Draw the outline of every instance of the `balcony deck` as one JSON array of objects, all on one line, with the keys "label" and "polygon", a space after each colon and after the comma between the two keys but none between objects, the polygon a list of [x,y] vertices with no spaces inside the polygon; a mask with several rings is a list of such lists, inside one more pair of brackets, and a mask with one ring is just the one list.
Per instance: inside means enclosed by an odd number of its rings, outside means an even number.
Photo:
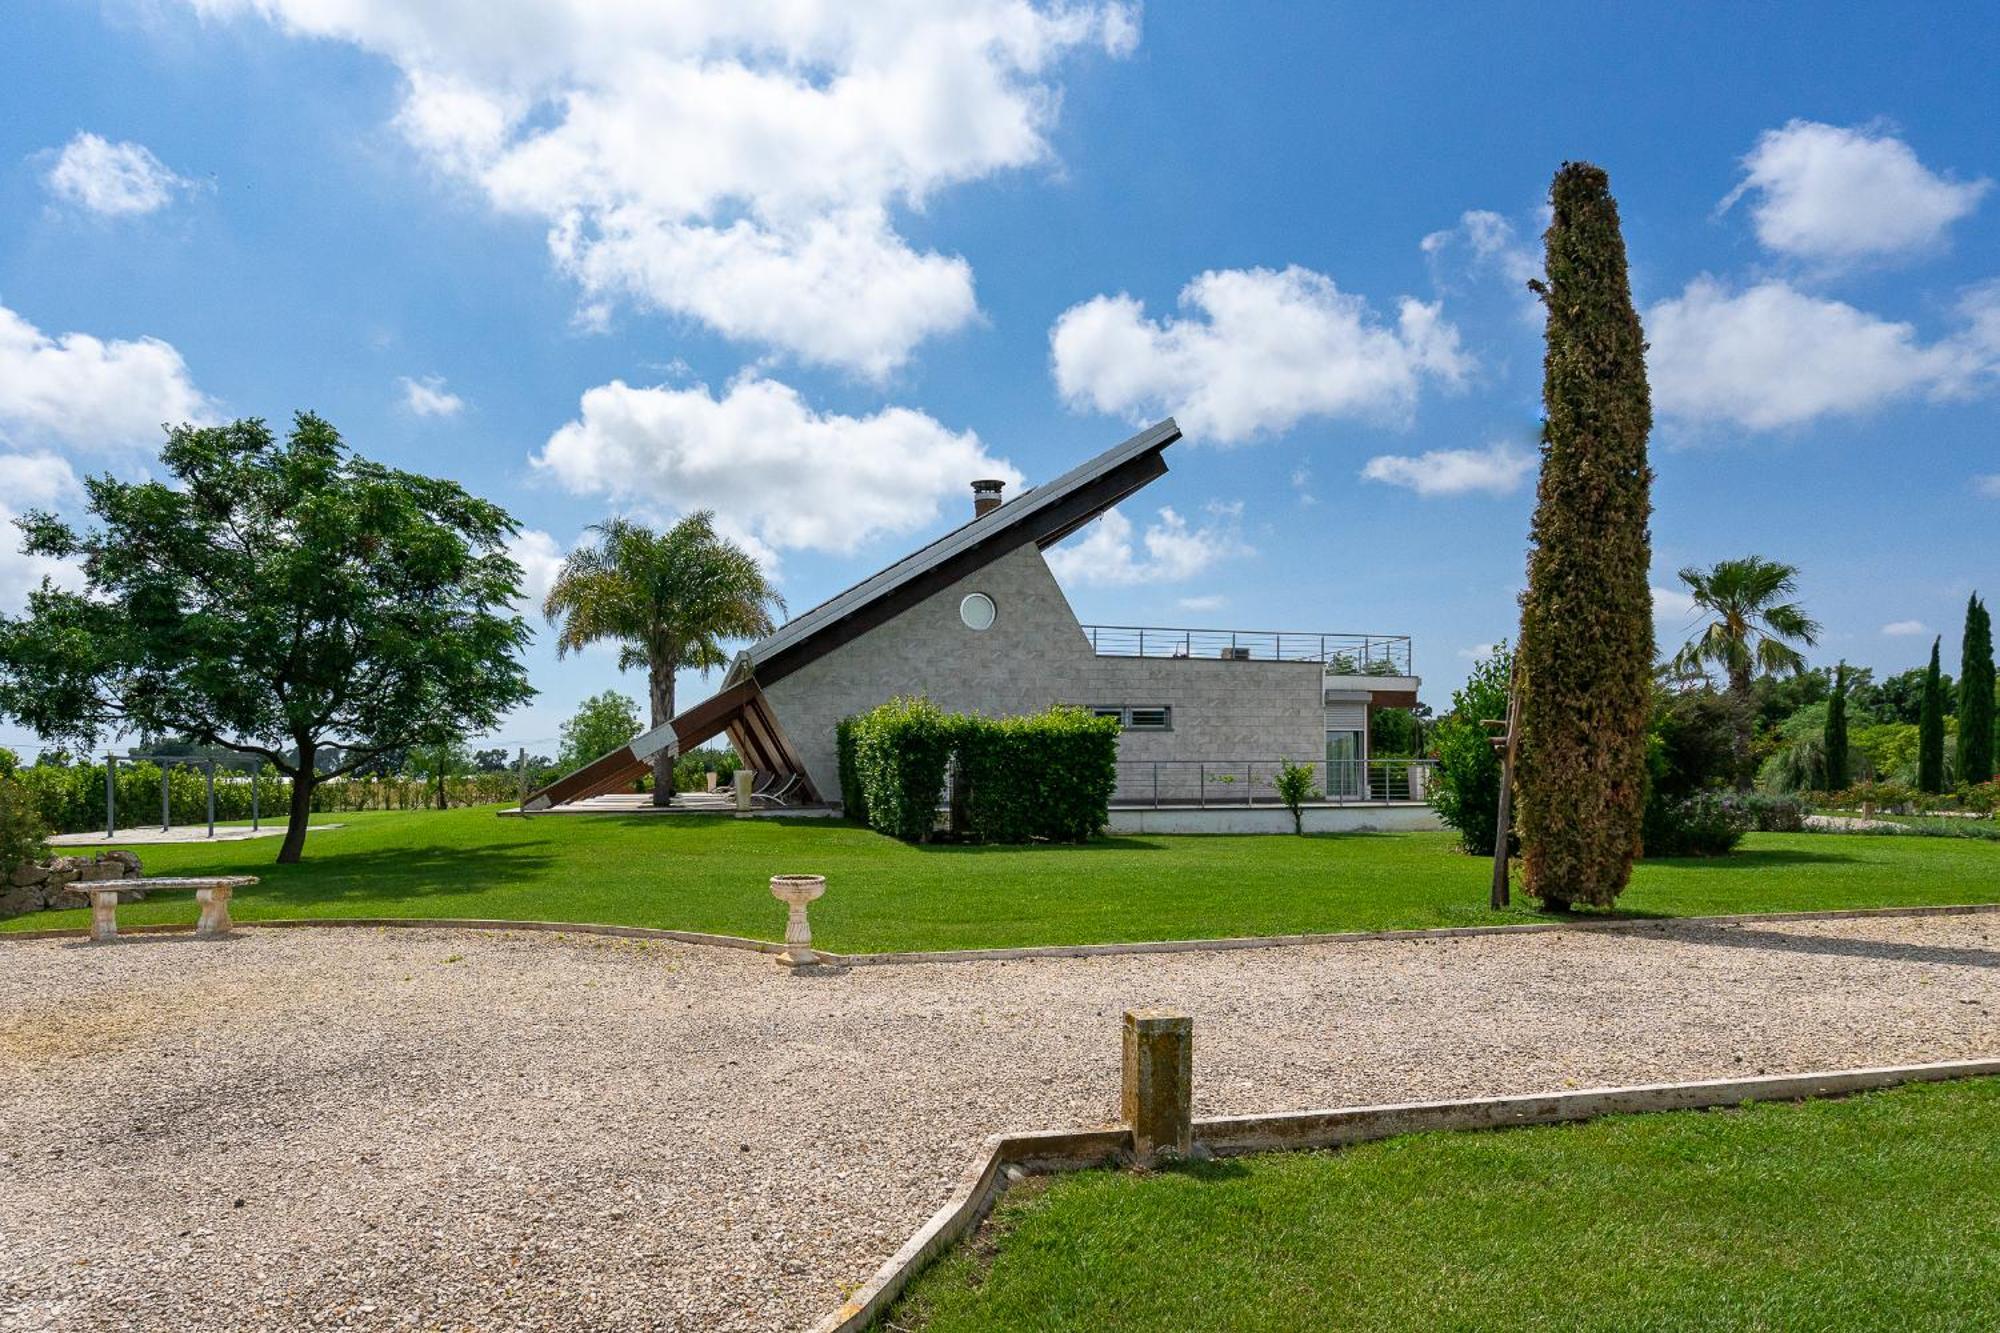
[{"label": "balcony deck", "polygon": [[1409,635],[1206,629],[1102,625],[1081,626],[1097,656],[1317,662],[1325,666],[1329,675],[1413,677]]}]

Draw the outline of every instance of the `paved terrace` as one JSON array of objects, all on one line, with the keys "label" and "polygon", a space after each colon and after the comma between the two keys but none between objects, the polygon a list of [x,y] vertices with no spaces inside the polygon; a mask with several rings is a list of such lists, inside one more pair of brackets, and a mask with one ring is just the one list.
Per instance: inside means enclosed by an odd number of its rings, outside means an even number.
[{"label": "paved terrace", "polygon": [[1107,1122],[1115,1111],[1120,1011],[1139,1004],[1183,1007],[1197,1017],[1197,1115],[1974,1057],[2000,1051],[2000,916],[1987,914],[1467,938],[1200,954],[879,967],[815,978],[786,976],[760,955],[579,937],[416,930],[250,930],[222,942],[151,936],[93,949],[66,942],[0,943],[0,1329],[768,1329],[806,1326],[869,1274],[941,1201],[986,1133]]}]

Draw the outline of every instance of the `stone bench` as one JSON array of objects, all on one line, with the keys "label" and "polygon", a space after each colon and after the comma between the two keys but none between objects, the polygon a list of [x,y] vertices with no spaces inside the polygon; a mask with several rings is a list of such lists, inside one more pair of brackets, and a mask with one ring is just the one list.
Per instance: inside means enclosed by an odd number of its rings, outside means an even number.
[{"label": "stone bench", "polygon": [[229,903],[235,887],[253,885],[259,881],[255,876],[223,876],[217,877],[149,878],[78,883],[75,887],[90,894],[92,914],[89,938],[95,943],[116,939],[116,912],[120,890],[141,889],[147,891],[193,889],[201,911],[194,933],[199,937],[211,937],[231,930]]}]

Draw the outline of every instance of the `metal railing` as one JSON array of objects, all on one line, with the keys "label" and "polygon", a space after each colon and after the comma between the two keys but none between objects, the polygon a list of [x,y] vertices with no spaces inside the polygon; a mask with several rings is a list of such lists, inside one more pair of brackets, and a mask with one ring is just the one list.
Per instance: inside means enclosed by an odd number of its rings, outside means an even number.
[{"label": "metal railing", "polygon": [[[1285,760],[1117,760],[1117,781],[1110,804],[1124,808],[1282,806],[1276,783]],[[1379,759],[1311,762],[1316,795],[1311,803],[1346,804],[1426,801],[1433,760],[1402,758]]]},{"label": "metal railing", "polygon": [[1095,655],[1117,657],[1200,658],[1232,660],[1307,661],[1323,663],[1334,674],[1407,676],[1411,674],[1411,641],[1408,635],[1386,635],[1201,629],[1100,625],[1083,625]]}]

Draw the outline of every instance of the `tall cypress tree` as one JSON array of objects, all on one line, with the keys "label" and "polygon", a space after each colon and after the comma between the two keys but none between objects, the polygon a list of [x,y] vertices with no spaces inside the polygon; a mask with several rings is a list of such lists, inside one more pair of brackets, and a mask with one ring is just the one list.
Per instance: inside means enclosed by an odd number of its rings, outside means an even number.
[{"label": "tall cypress tree", "polygon": [[1919,790],[1926,793],[1940,793],[1944,786],[1944,697],[1940,669],[1939,640],[1935,639],[1924,681],[1919,726],[1919,743],[1917,785]]},{"label": "tall cypress tree", "polygon": [[1990,614],[1975,592],[1969,600],[1964,629],[1958,696],[1957,779],[1963,783],[1976,784],[1991,781],[1995,774],[1995,665]]},{"label": "tall cypress tree", "polygon": [[1545,235],[1546,281],[1531,283],[1546,307],[1544,422],[1519,653],[1520,712],[1516,778],[1517,814],[1526,889],[1559,911],[1576,904],[1609,905],[1625,885],[1639,848],[1646,785],[1645,740],[1651,707],[1654,645],[1650,568],[1650,402],[1642,328],[1632,302],[1617,208],[1604,171],[1587,163],[1564,163],[1551,186],[1552,221]]},{"label": "tall cypress tree", "polygon": [[1843,660],[1837,667],[1834,688],[1829,699],[1823,736],[1825,789],[1830,792],[1843,790],[1848,786],[1849,752],[1847,717],[1848,680],[1845,664]]}]

